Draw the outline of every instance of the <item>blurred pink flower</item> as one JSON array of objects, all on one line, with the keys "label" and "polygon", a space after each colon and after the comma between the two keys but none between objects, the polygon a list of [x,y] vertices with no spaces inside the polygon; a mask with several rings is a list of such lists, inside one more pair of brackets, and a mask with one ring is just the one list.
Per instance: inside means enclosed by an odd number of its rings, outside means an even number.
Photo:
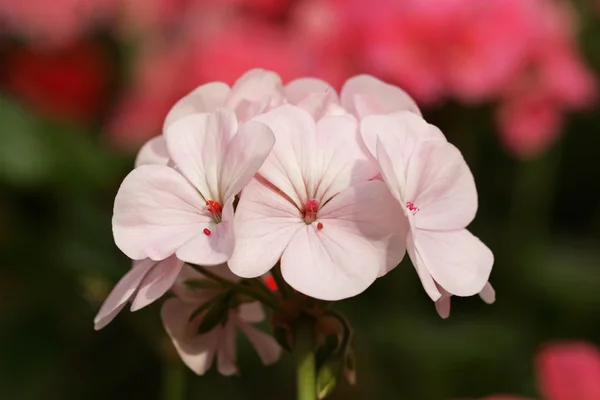
[{"label": "blurred pink flower", "polygon": [[5,0],[0,0],[0,20],[5,19],[9,28],[24,36],[29,38],[40,44],[47,45],[63,44],[76,38],[97,23],[106,20],[113,15],[118,0],[29,0],[25,1]]}]

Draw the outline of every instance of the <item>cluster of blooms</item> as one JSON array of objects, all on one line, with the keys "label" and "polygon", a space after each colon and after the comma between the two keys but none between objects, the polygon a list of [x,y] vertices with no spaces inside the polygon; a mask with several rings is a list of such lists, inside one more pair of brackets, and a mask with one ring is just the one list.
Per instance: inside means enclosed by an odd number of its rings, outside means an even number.
[{"label": "cluster of blooms", "polygon": [[[550,344],[541,349],[536,358],[536,367],[538,378],[538,387],[545,400],[595,400],[600,398],[600,350],[592,345],[584,342],[566,342]],[[524,397],[507,395],[495,395],[480,400],[531,400]]]},{"label": "cluster of blooms", "polygon": [[[124,179],[114,202],[113,231],[116,244],[135,263],[129,273],[119,282],[102,307],[95,321],[97,330],[107,324],[131,300],[133,311],[142,308],[173,289],[178,298],[169,300],[163,305],[163,321],[185,363],[201,374],[216,350],[221,371],[235,372],[231,350],[231,331],[238,325],[254,343],[264,362],[273,362],[278,354],[271,339],[251,329],[247,323],[259,320],[254,305],[198,283],[184,289],[192,267],[208,271],[222,269],[236,279],[260,279],[279,263],[283,281],[297,292],[319,300],[336,301],[357,295],[400,263],[407,251],[425,289],[443,318],[448,316],[451,295],[470,296],[479,293],[486,302],[493,302],[495,293],[487,281],[494,261],[491,251],[466,229],[477,211],[477,194],[473,176],[458,149],[448,142],[440,130],[424,121],[414,101],[400,89],[365,74],[351,78],[344,85],[340,95],[325,82],[314,78],[301,78],[283,86],[278,74],[256,69],[244,74],[232,87],[218,81],[202,85],[177,102],[165,118],[163,134],[149,141],[140,151],[133,171]],[[208,324],[213,330],[207,332],[203,322],[211,311],[197,306],[216,297],[232,307],[222,325]]]},{"label": "cluster of blooms", "polygon": [[366,0],[229,0],[216,2],[205,0],[63,0],[31,6],[30,2],[0,0],[0,19],[4,16],[11,27],[55,43],[81,32],[86,24],[95,26],[99,20],[106,22],[121,37],[141,45],[134,66],[134,82],[122,98],[107,129],[118,143],[135,147],[159,132],[163,119],[173,102],[200,83],[216,80],[231,83],[247,69],[259,67],[275,70],[287,81],[302,76],[316,76],[339,88],[348,77],[360,73],[375,74],[404,88],[423,106],[435,105],[447,99],[456,99],[468,104],[497,102],[496,117],[502,141],[509,150],[520,156],[532,156],[548,147],[559,134],[566,112],[586,107],[594,101],[596,94],[595,81],[578,51],[576,41],[577,28],[572,10],[564,0],[448,0],[441,3],[437,0],[385,0],[374,3]]}]

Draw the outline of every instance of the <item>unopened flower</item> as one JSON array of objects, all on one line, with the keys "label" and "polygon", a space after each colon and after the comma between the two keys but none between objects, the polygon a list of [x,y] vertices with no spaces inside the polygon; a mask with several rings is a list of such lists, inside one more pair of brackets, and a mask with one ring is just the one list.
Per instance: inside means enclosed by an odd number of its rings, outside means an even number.
[{"label": "unopened flower", "polygon": [[[263,321],[265,316],[261,306],[258,302],[236,304],[233,296],[228,297],[222,288],[204,288],[194,289],[192,285],[187,286],[186,280],[192,279],[197,282],[206,278],[186,268],[173,289],[177,296],[164,302],[161,312],[163,324],[183,362],[198,375],[203,375],[212,365],[216,357],[218,371],[223,375],[229,376],[238,373],[236,362],[236,337],[238,329],[242,331],[251,343],[264,364],[269,365],[277,361],[281,352],[281,348],[272,337],[255,328],[251,325]],[[237,279],[228,270],[227,266],[223,265],[211,270],[232,280]],[[205,311],[194,314],[200,307],[204,307],[212,301],[212,308],[208,307]],[[207,319],[210,312],[214,317],[216,311],[218,319],[211,323]]]},{"label": "unopened flower", "polygon": [[369,181],[377,172],[376,166],[364,151],[355,120],[346,116],[327,116],[316,122],[305,110],[289,105],[284,105],[254,119],[269,126],[275,135],[276,143],[271,154],[259,171],[259,178],[251,181],[244,191],[238,206],[235,221],[236,248],[229,264],[234,273],[243,277],[257,277],[267,272],[281,259],[282,276],[293,288],[307,295],[324,300],[337,300],[360,294],[375,280],[382,270],[399,263],[405,252],[403,232],[399,228],[403,223],[402,212],[382,181]]},{"label": "unopened flower", "polygon": [[465,229],[473,219],[477,210],[477,194],[474,179],[459,150],[448,142],[430,136],[434,131],[429,124],[400,123],[399,119],[392,115],[369,117],[377,119],[383,131],[395,131],[396,135],[384,134],[378,136],[376,150],[377,158],[383,178],[394,196],[402,206],[410,227],[407,238],[407,250],[426,291],[434,301],[442,297],[437,284],[453,295],[470,296],[480,292],[487,282],[493,262],[493,254],[481,241]]},{"label": "unopened flower", "polygon": [[176,121],[166,129],[165,137],[169,156],[176,168],[163,165],[143,165],[133,170],[124,180],[115,199],[113,229],[116,244],[129,258],[162,260],[174,254],[183,261],[204,265],[216,265],[227,261],[233,250],[234,241],[232,227],[234,197],[241,191],[262,164],[273,146],[274,138],[268,127],[255,121],[239,125],[233,112],[223,109],[210,114],[193,114]]}]

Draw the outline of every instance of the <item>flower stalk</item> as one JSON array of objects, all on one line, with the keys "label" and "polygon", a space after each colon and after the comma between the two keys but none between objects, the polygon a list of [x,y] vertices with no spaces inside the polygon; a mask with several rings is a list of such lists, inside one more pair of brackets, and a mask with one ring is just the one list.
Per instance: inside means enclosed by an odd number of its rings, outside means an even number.
[{"label": "flower stalk", "polygon": [[297,320],[294,331],[294,356],[296,363],[297,391],[297,400],[317,400],[316,375],[316,364],[313,327],[309,318],[302,317]]}]

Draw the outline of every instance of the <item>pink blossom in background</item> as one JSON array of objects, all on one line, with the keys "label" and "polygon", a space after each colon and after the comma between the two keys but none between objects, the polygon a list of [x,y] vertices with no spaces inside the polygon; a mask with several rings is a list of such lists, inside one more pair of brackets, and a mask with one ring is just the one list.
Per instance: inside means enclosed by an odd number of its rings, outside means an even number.
[{"label": "pink blossom in background", "polygon": [[18,35],[33,39],[37,43],[44,45],[50,45],[63,44],[76,38],[87,30],[101,23],[105,23],[112,15],[119,0],[29,0],[25,1],[5,0],[0,0],[0,20],[5,19],[9,28],[15,31]]}]

